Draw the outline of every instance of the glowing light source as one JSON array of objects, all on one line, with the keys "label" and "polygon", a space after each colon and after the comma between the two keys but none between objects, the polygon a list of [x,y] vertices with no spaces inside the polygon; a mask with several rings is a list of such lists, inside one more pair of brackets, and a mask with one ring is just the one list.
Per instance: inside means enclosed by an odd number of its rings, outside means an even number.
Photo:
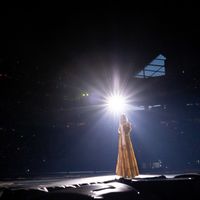
[{"label": "glowing light source", "polygon": [[113,95],[112,95],[107,98],[106,103],[107,106],[109,111],[116,114],[123,113],[126,109],[127,105],[126,98],[124,96],[117,94]]},{"label": "glowing light source", "polygon": [[88,96],[89,96],[89,93],[82,93],[82,95],[83,97]]}]

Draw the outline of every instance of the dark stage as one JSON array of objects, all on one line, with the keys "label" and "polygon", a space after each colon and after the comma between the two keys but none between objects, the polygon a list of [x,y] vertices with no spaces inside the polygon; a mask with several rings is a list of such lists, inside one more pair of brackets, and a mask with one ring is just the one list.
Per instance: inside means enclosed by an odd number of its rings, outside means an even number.
[{"label": "dark stage", "polygon": [[179,198],[183,196],[190,199],[195,199],[200,196],[198,189],[200,174],[173,174],[169,175],[157,174],[142,174],[132,179],[127,179],[111,174],[100,175],[96,174],[84,175],[69,175],[32,178],[32,179],[19,178],[15,180],[5,180],[0,182],[0,199],[71,199],[166,199]]}]

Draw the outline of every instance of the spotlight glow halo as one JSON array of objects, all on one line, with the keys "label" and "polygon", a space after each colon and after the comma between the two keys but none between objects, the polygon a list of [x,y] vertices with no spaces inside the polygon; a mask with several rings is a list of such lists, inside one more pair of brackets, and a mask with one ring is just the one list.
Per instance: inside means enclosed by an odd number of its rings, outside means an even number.
[{"label": "spotlight glow halo", "polygon": [[106,99],[106,105],[109,112],[116,114],[121,114],[125,112],[127,108],[128,104],[127,99],[124,95],[117,93],[116,93],[109,95]]}]

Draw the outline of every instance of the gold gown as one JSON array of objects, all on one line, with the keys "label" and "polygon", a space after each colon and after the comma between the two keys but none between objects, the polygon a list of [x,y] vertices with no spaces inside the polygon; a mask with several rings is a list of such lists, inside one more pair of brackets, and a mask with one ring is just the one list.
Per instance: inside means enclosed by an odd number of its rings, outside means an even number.
[{"label": "gold gown", "polygon": [[131,124],[128,122],[119,126],[118,132],[119,134],[118,153],[118,155],[116,169],[116,175],[117,175],[128,178],[132,178],[140,174],[139,173],[136,157],[134,152],[133,147],[130,136],[131,128]]}]

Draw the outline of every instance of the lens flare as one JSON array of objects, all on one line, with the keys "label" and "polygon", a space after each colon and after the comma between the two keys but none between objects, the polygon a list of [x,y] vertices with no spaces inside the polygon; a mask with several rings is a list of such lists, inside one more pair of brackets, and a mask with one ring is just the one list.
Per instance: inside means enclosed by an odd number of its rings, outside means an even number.
[{"label": "lens flare", "polygon": [[126,98],[123,96],[118,94],[116,95],[112,95],[107,98],[107,107],[109,111],[116,114],[121,113],[123,113],[126,109],[127,105]]}]

